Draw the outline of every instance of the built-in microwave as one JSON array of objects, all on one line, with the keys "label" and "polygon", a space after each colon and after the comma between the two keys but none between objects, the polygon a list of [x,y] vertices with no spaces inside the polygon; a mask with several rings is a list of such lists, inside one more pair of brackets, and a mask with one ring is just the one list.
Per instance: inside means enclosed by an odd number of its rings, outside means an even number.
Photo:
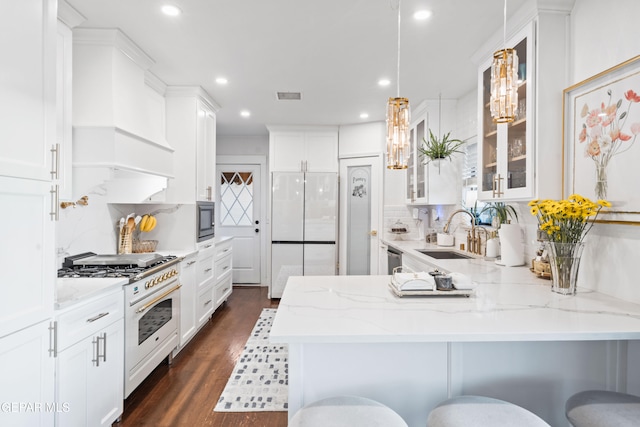
[{"label": "built-in microwave", "polygon": [[199,242],[213,238],[215,234],[214,229],[215,225],[214,202],[204,201],[197,201],[197,241]]}]

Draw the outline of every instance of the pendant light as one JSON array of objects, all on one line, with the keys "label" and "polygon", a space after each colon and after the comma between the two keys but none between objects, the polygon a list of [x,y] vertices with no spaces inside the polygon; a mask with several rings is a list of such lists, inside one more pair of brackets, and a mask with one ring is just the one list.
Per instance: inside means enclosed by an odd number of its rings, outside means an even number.
[{"label": "pendant light", "polygon": [[410,120],[409,99],[400,97],[400,40],[401,18],[401,0],[398,0],[398,34],[397,39],[398,43],[397,50],[397,93],[395,98],[389,98],[387,109],[387,168],[392,169],[407,169],[410,153],[409,137],[410,133]]},{"label": "pendant light", "polygon": [[494,52],[491,70],[490,105],[491,115],[495,123],[506,123],[514,121],[518,102],[518,81],[517,77],[518,63],[518,58],[517,53],[514,49],[506,47],[506,32],[507,0],[504,0],[503,26],[503,49]]}]

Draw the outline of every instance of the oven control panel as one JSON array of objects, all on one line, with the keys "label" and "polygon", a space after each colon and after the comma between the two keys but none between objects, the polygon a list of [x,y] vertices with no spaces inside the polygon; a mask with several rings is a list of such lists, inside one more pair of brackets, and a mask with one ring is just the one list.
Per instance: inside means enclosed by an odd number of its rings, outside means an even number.
[{"label": "oven control panel", "polygon": [[151,288],[157,285],[178,275],[178,271],[175,267],[165,272],[160,273],[153,277],[149,279],[145,282],[145,289]]}]

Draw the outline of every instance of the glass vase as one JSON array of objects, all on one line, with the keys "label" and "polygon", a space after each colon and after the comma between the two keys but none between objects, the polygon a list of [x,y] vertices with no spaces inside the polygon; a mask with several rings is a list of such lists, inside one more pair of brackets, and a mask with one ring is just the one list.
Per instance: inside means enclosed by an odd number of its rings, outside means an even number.
[{"label": "glass vase", "polygon": [[568,243],[546,242],[547,251],[549,258],[551,268],[552,284],[552,291],[558,293],[566,295],[574,295],[576,292],[576,285],[581,257],[584,247],[584,243]]}]

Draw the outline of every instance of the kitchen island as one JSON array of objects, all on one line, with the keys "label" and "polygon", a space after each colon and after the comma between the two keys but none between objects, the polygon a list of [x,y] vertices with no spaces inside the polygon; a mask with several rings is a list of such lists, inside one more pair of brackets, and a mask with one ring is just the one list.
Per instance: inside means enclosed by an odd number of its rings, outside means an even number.
[{"label": "kitchen island", "polygon": [[[581,390],[595,388],[636,391],[640,381],[640,373],[630,361],[640,356],[640,306],[590,291],[580,291],[574,297],[551,293],[549,286],[535,282],[518,283],[501,280],[492,281],[489,272],[471,297],[397,297],[389,288],[390,276],[372,276],[290,277],[271,330],[271,341],[289,344],[289,416],[307,403],[329,396],[351,394],[378,400],[398,412],[410,426],[424,426],[429,412],[437,403],[449,397],[464,394],[477,394],[507,400],[529,409],[554,426],[568,425],[564,416],[564,403],[571,394]],[[493,269],[486,261],[472,260],[477,269]],[[508,274],[519,274],[513,268]]]}]

